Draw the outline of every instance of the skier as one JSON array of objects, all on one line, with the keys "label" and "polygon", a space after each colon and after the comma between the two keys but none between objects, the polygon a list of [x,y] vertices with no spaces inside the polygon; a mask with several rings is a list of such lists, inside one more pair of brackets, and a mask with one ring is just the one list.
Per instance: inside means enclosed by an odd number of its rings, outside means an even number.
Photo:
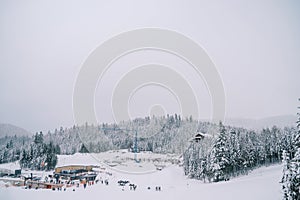
[{"label": "skier", "polygon": [[86,179],[83,179],[82,184],[83,182],[84,189],[86,189],[87,183],[86,184]]}]

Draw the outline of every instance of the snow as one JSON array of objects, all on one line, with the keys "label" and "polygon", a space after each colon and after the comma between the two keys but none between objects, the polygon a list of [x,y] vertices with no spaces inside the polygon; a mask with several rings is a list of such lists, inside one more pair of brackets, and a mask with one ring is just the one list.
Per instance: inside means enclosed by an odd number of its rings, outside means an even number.
[{"label": "snow", "polygon": [[[73,191],[70,187],[65,191],[55,191],[42,189],[36,190],[32,189],[30,190],[19,187],[6,187],[2,185],[0,188],[0,199],[29,199],[33,200],[50,199],[70,199],[74,200],[79,199],[128,199],[132,200],[137,199],[168,199],[181,200],[189,198],[204,199],[213,199],[232,200],[236,199],[251,200],[268,199],[272,200],[281,199],[281,186],[279,182],[282,175],[282,165],[276,165],[260,168],[253,171],[248,175],[232,179],[226,182],[212,183],[203,183],[199,181],[188,179],[183,173],[183,169],[177,165],[169,163],[160,171],[154,170],[147,173],[153,164],[153,162],[159,158],[164,161],[170,158],[174,158],[173,155],[162,155],[149,153],[139,154],[138,157],[144,159],[139,163],[134,163],[133,159],[133,154],[129,152],[118,151],[116,152],[110,151],[101,154],[101,159],[95,159],[95,157],[100,155],[86,154],[65,155],[59,156],[58,166],[70,164],[101,165],[106,161],[111,162],[117,160],[117,166],[107,169],[112,172],[112,176],[101,174],[105,178],[109,178],[109,186],[100,183],[90,186],[85,189],[81,186]],[[120,180],[128,180],[138,186],[136,191],[131,191],[128,186],[122,187],[116,183]],[[129,173],[135,172],[135,166],[141,166],[143,173]],[[162,192],[155,191],[155,186],[161,186]],[[119,169],[124,169],[125,173]],[[4,166],[0,165],[1,169]]]},{"label": "snow", "polygon": [[100,153],[90,153],[92,154],[85,153],[77,153],[73,155],[59,155],[58,160],[57,167],[74,164],[79,165],[97,165],[103,167],[109,168],[110,170],[122,172],[127,173],[141,174],[146,173],[156,172],[156,166],[167,166],[174,162],[179,162],[178,156],[174,154],[157,154],[150,152],[142,152],[137,154],[137,160],[141,161],[137,163],[134,159],[135,154],[126,150],[114,150]]},{"label": "snow", "polygon": [[20,167],[20,166],[18,162],[10,162],[12,163],[8,163],[0,164],[0,169],[8,169],[13,171],[21,168]]}]

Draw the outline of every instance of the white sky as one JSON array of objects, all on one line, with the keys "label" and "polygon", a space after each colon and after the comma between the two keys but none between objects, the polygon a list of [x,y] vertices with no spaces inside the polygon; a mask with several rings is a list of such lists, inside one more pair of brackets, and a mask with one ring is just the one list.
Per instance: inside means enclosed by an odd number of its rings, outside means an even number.
[{"label": "white sky", "polygon": [[[165,1],[158,0],[146,1],[77,1],[73,0],[65,1],[56,0],[48,1],[30,1],[0,0],[0,122],[15,124],[31,131],[46,130],[62,126],[71,126],[73,122],[72,99],[73,87],[82,64],[91,52],[100,44],[111,37],[122,32],[143,27],[158,27],[177,31],[191,38],[204,48],[215,64],[223,80],[226,94],[226,117],[260,118],[277,115],[296,114],[300,87],[300,22],[300,4],[297,0],[279,1],[177,1],[173,0]],[[212,115],[208,92],[204,88],[203,83],[186,70],[186,76],[193,87],[198,89],[197,97],[201,100],[202,114],[203,118],[208,118]],[[99,84],[95,95],[97,114],[99,121],[111,121],[111,115],[104,105],[110,101],[100,98],[102,93],[110,93],[109,87],[112,82],[103,83],[108,86],[104,92]],[[148,110],[141,104],[139,109],[137,105],[129,107],[132,115],[141,116]],[[147,90],[140,90],[133,99],[137,102],[145,101],[145,105],[155,104],[142,98]],[[140,59],[143,55],[133,55],[127,63],[126,69],[130,69],[133,60]],[[150,53],[143,57],[159,60],[164,56]],[[121,65],[115,64],[110,77],[116,76]],[[152,87],[152,92],[160,92]],[[164,93],[163,98],[171,98]],[[179,63],[171,59],[170,63]],[[179,109],[175,105],[173,112]],[[167,57],[163,62],[169,62]],[[199,88],[195,86],[199,81]]]}]

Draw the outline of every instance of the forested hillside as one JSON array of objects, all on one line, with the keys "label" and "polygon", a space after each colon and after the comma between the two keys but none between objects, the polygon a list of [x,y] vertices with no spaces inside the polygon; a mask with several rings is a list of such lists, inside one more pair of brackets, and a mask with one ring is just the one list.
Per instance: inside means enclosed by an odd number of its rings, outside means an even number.
[{"label": "forested hillside", "polygon": [[[70,128],[62,128],[56,129],[47,133],[36,133],[33,138],[23,137],[5,137],[0,140],[1,149],[0,154],[1,163],[20,160],[22,167],[28,168],[41,169],[45,168],[49,169],[56,165],[55,154],[73,154],[77,152],[92,152],[96,153],[116,149],[128,149],[134,151],[136,146],[138,151],[151,151],[157,153],[174,153],[183,158],[184,171],[187,176],[205,181],[221,181],[240,174],[245,174],[250,170],[256,167],[273,163],[280,162],[283,150],[291,152],[295,152],[292,143],[295,138],[296,129],[292,127],[288,127],[281,129],[274,126],[272,129],[264,129],[260,131],[246,130],[248,129],[227,126],[205,122],[200,122],[192,119],[192,117],[183,119],[178,115],[171,116],[167,115],[166,117],[154,117],[138,118],[134,120],[113,124],[90,125],[74,126]],[[193,139],[197,133],[204,133],[204,138],[196,143]],[[47,163],[47,167],[42,165]]]},{"label": "forested hillside", "polygon": [[264,129],[260,132],[256,132],[232,127],[225,127],[220,122],[219,129],[219,133],[212,138],[208,137],[198,142],[192,142],[184,153],[184,171],[189,177],[205,181],[217,181],[227,180],[231,177],[237,176],[243,174],[247,174],[250,170],[263,165],[269,165],[275,163],[281,162],[283,150],[286,150],[294,153],[296,150],[292,144],[296,137],[297,132],[295,128],[288,128],[280,129],[274,126],[272,129]]}]

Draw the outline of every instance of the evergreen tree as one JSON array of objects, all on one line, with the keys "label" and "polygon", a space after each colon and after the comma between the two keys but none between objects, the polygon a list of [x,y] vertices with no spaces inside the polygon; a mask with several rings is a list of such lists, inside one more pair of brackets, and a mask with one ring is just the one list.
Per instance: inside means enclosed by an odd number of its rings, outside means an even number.
[{"label": "evergreen tree", "polygon": [[21,154],[20,164],[22,168],[29,168],[35,170],[47,170],[54,169],[56,165],[57,161],[57,156],[55,151],[56,151],[55,147],[51,141],[48,145],[43,142],[44,140],[42,132],[35,134],[33,142],[30,146],[29,150],[27,152],[24,148]]},{"label": "evergreen tree", "polygon": [[283,161],[283,171],[282,184],[282,188],[284,196],[284,200],[292,200],[291,189],[291,185],[290,185],[292,177],[292,175],[290,165],[290,159],[288,153],[284,150],[282,155]]},{"label": "evergreen tree", "polygon": [[[294,157],[291,161],[292,178],[290,183],[291,191],[291,195],[293,199],[300,199],[300,190],[299,192],[300,184],[300,113],[297,113],[299,117],[298,116],[297,125],[297,129],[298,129],[296,137],[295,135],[294,146],[296,150],[297,148],[297,150]],[[300,107],[297,108],[300,109]],[[300,99],[299,100],[300,102]]]},{"label": "evergreen tree", "polygon": [[227,135],[226,134],[226,130],[222,123],[220,121],[220,133],[213,147],[212,154],[212,172],[214,176],[214,181],[216,182],[228,179],[230,170],[230,162],[229,164],[230,157],[228,145]]},{"label": "evergreen tree", "polygon": [[[297,133],[293,142],[293,147],[295,147],[291,149],[296,149],[296,153],[293,156],[293,152],[291,153],[293,157],[290,162],[286,161],[286,157],[283,161],[284,163],[284,171],[282,181],[283,185],[282,187],[284,195],[284,199],[291,200],[297,199],[298,200],[300,199],[300,190],[299,192],[300,184],[300,113],[297,113],[299,117],[298,116],[297,125]],[[288,172],[286,172],[287,170],[288,167]],[[297,108],[300,109],[300,107]]]},{"label": "evergreen tree", "polygon": [[292,174],[291,176],[291,180],[289,181],[290,187],[290,194],[292,198],[290,199],[295,199],[299,200],[300,198],[300,190],[299,192],[300,184],[300,149],[299,147],[294,157],[291,161],[290,166]]},{"label": "evergreen tree", "polygon": [[83,144],[82,144],[80,149],[79,152],[80,153],[89,153],[89,152],[85,145]]},{"label": "evergreen tree", "polygon": [[43,142],[43,134],[41,131],[40,133],[36,133],[34,137],[34,143],[37,144],[42,144]]},{"label": "evergreen tree", "polygon": [[54,169],[57,163],[57,160],[56,149],[52,142],[50,142],[46,147],[46,156],[45,161],[42,162],[43,166],[43,168],[48,170],[53,169]]},{"label": "evergreen tree", "polygon": [[197,173],[199,170],[199,165],[198,167],[199,161],[198,163],[199,155],[199,149],[195,146],[198,145],[193,142],[191,145],[190,151],[189,164],[189,177],[191,178],[195,178],[199,179],[199,174],[197,177]]}]

